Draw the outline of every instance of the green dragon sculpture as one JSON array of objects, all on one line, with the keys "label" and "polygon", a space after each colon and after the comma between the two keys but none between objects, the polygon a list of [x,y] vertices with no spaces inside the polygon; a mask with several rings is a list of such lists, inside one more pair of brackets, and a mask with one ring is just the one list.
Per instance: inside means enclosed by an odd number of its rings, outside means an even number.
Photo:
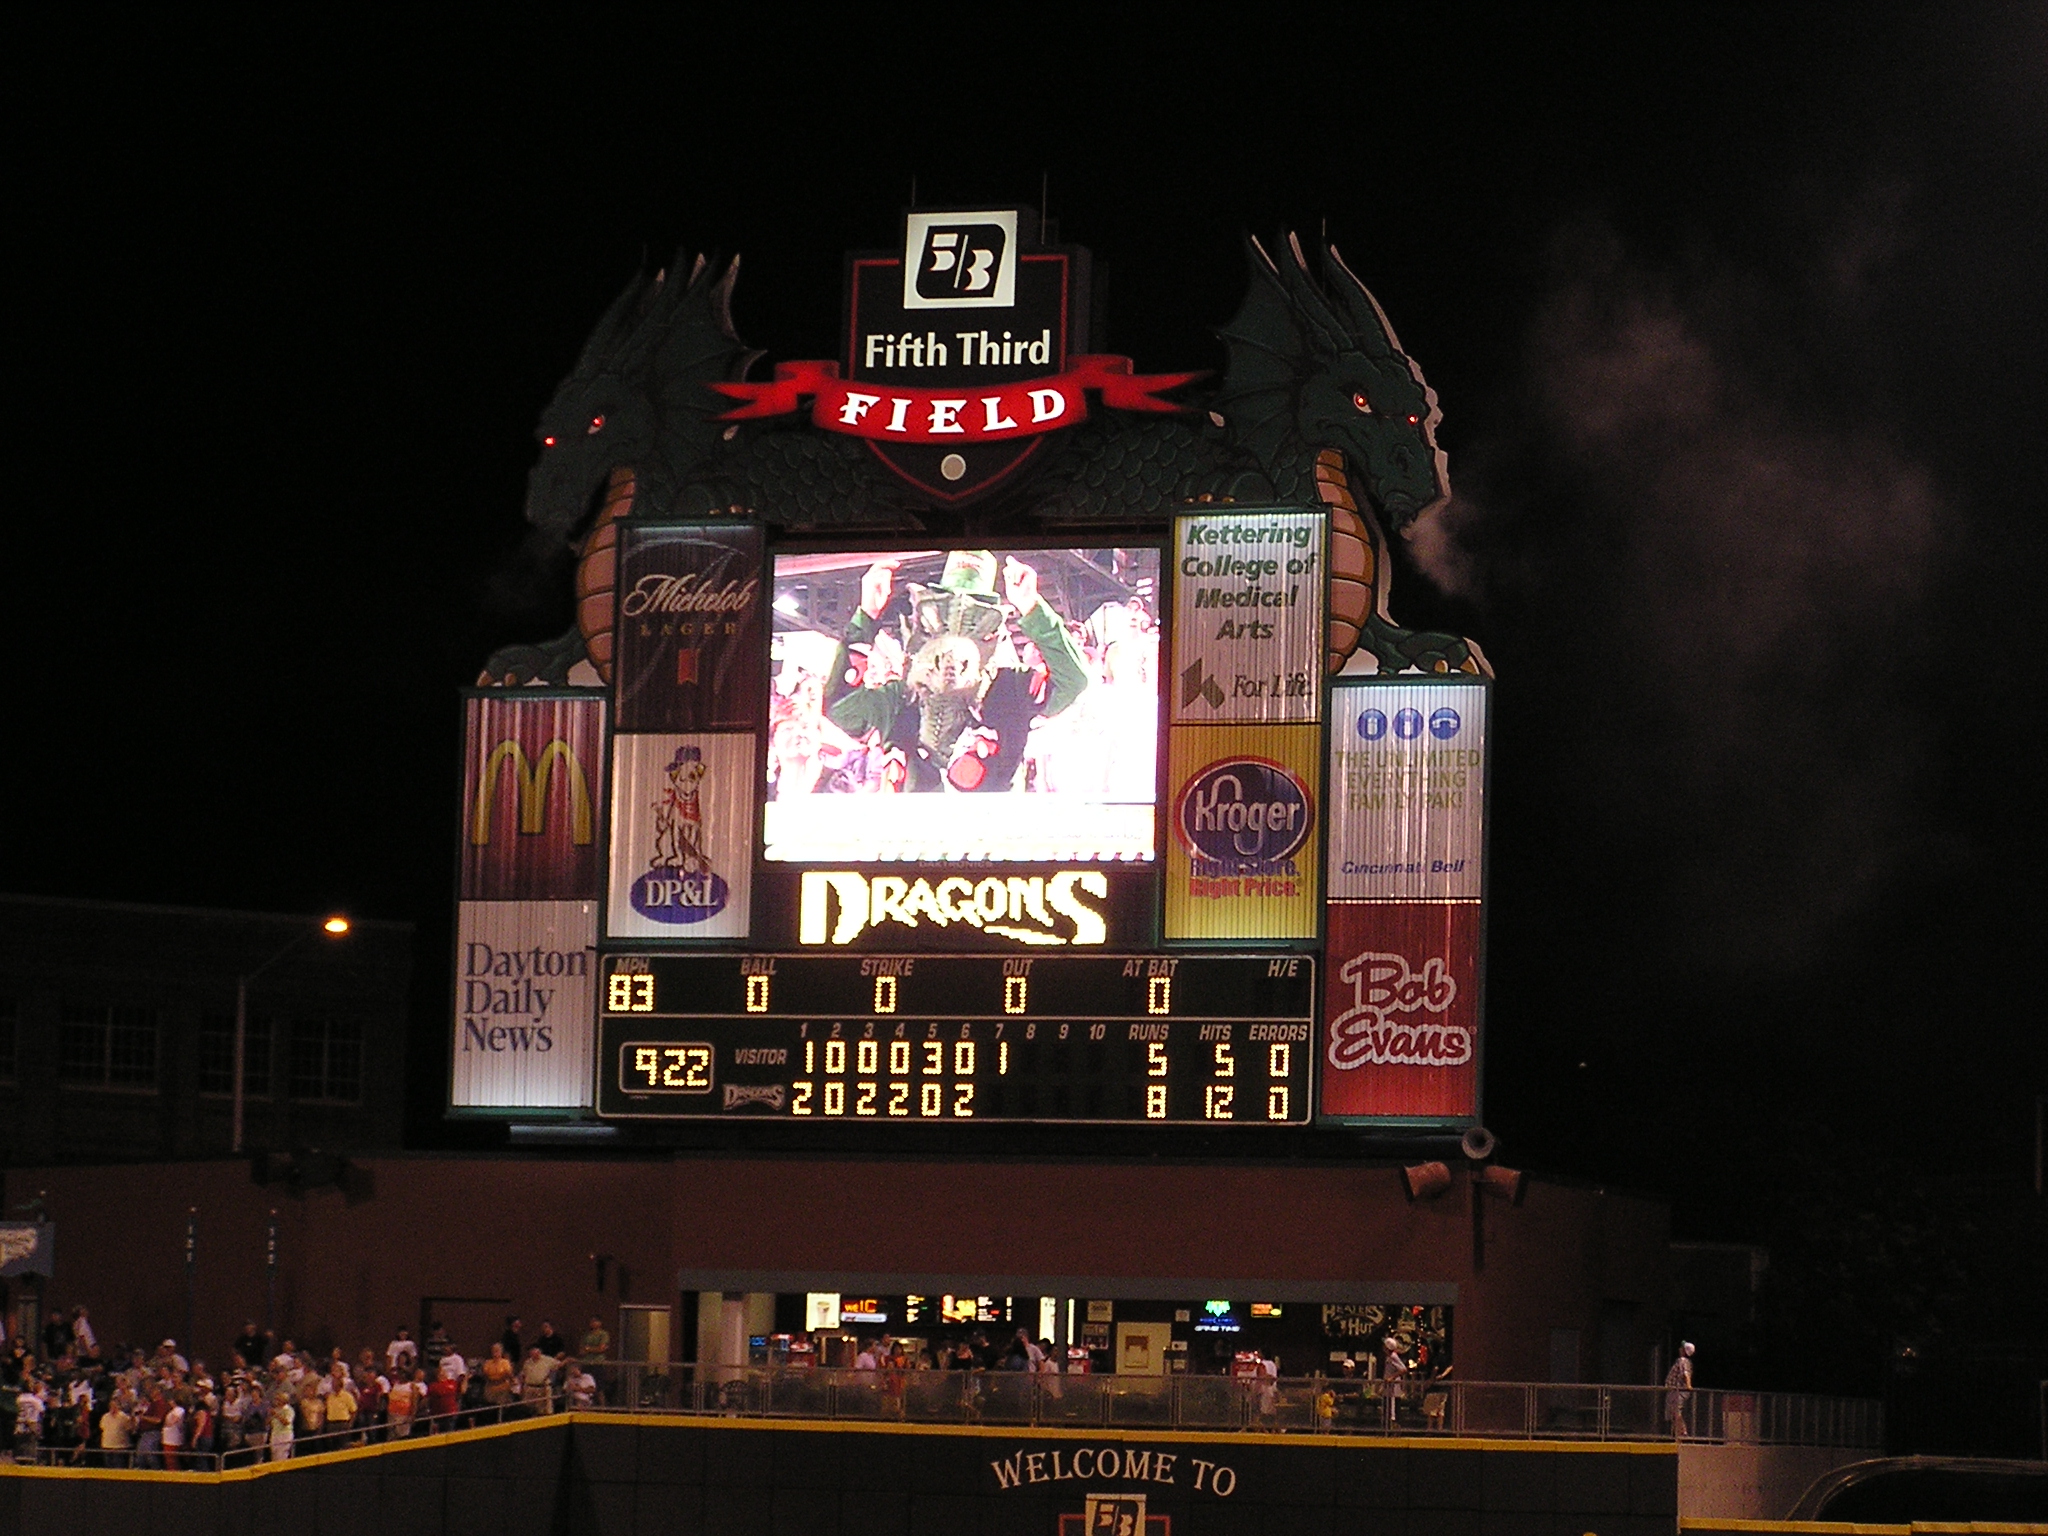
[{"label": "green dragon sculpture", "polygon": [[1252,281],[1237,314],[1220,331],[1228,366],[1213,393],[1176,416],[1101,411],[1036,454],[1030,472],[960,511],[922,504],[909,484],[883,470],[864,444],[793,419],[726,421],[731,402],[710,386],[743,381],[758,356],[735,333],[729,309],[737,258],[714,277],[701,257],[632,282],[608,310],[539,422],[540,458],[529,478],[526,518],[577,552],[578,625],[553,643],[503,648],[485,664],[482,685],[599,682],[609,677],[616,522],[623,517],[756,517],[789,534],[869,530],[946,538],[1156,524],[1196,502],[1273,500],[1322,504],[1332,517],[1327,664],[1330,673],[1491,673],[1479,646],[1464,637],[1401,628],[1388,612],[1389,532],[1400,533],[1450,495],[1436,398],[1371,294],[1329,246],[1316,273],[1292,235],[1277,263],[1255,239],[1246,241]]}]

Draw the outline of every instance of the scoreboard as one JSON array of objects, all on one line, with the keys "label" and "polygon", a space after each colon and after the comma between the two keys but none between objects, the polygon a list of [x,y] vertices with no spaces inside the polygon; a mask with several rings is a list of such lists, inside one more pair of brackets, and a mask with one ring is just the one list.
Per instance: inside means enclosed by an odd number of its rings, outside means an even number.
[{"label": "scoreboard", "polygon": [[1312,1119],[1316,959],[1302,954],[1089,955],[1079,956],[612,953],[601,958],[597,1112],[603,1117],[865,1123],[1069,1122],[1301,1125]]}]

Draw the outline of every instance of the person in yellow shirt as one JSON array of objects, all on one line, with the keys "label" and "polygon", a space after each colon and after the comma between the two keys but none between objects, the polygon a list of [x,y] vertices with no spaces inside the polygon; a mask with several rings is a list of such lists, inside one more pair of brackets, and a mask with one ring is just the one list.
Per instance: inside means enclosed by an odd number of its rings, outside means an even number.
[{"label": "person in yellow shirt", "polygon": [[352,1434],[359,1403],[345,1371],[338,1365],[325,1401],[326,1426],[334,1448],[353,1443]]},{"label": "person in yellow shirt", "polygon": [[[318,1378],[309,1374],[301,1382],[297,1405],[299,1437],[318,1442],[325,1430],[325,1402],[317,1392]],[[313,1454],[326,1447],[316,1443],[310,1447],[308,1454]]]},{"label": "person in yellow shirt", "polygon": [[490,1354],[480,1367],[484,1383],[484,1400],[487,1405],[501,1409],[512,1402],[515,1369],[512,1361],[508,1359],[502,1343],[493,1343],[490,1348]]}]

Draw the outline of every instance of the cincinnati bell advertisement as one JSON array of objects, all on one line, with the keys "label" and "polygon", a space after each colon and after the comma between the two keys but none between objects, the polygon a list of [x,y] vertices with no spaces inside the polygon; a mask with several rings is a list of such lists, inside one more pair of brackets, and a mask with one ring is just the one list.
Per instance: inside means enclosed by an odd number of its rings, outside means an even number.
[{"label": "cincinnati bell advertisement", "polygon": [[1488,708],[1487,684],[1390,681],[1347,682],[1332,689],[1329,759],[1331,900],[1441,899],[1474,900],[1481,898]]},{"label": "cincinnati bell advertisement", "polygon": [[623,731],[680,732],[752,729],[757,719],[763,621],[761,529],[752,525],[636,525],[628,522],[620,531],[615,670],[616,728]]},{"label": "cincinnati bell advertisement", "polygon": [[595,695],[524,693],[471,696],[465,702],[465,762],[460,817],[459,897],[450,1103],[457,1108],[504,1107],[574,1109],[589,1105],[594,1009],[593,977],[602,868],[604,700]]}]

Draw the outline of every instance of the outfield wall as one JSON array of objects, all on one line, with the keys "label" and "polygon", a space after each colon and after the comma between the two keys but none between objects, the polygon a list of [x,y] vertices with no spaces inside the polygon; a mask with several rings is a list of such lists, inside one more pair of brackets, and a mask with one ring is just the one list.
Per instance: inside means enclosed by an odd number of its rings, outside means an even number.
[{"label": "outfield wall", "polygon": [[1196,1435],[822,1424],[581,1414],[218,1474],[105,1472],[0,1468],[0,1530],[27,1536],[163,1536],[385,1530],[420,1536],[507,1532],[507,1536],[772,1536],[1091,1536],[1086,1518],[1143,1519],[1143,1536],[1251,1536],[1275,1531],[1397,1536],[1673,1536],[1677,1515],[1677,1454],[1667,1445],[1334,1438],[1304,1435]]}]

